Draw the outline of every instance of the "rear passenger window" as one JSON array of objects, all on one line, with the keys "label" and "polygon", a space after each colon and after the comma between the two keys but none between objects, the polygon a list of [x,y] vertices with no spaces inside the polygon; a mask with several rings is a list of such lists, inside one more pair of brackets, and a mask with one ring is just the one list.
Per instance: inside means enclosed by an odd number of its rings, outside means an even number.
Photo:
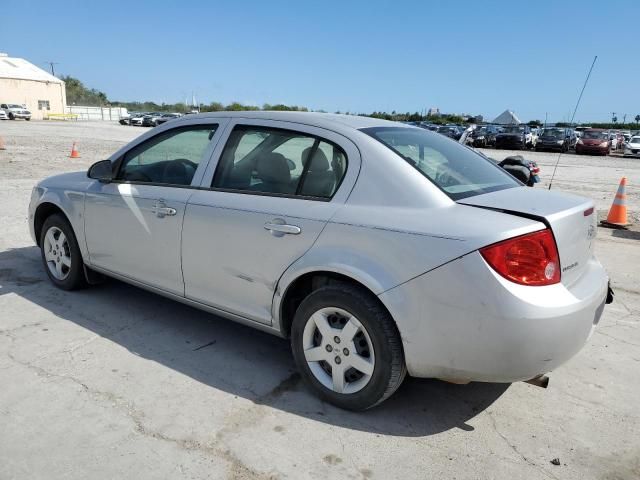
[{"label": "rear passenger window", "polygon": [[239,126],[231,133],[221,157],[213,182],[213,188],[227,189],[236,191],[324,198],[332,198],[346,171],[346,156],[341,148],[332,143],[313,136],[293,131],[261,127]]},{"label": "rear passenger window", "polygon": [[174,129],[166,131],[135,147],[125,154],[117,179],[138,183],[153,183],[189,186],[215,131],[218,125],[207,125],[205,126],[193,126]]}]

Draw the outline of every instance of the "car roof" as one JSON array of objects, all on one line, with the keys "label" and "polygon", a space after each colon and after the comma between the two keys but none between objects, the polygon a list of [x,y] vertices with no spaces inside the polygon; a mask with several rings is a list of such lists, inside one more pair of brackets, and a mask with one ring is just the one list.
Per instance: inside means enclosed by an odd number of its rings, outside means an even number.
[{"label": "car roof", "polygon": [[[393,127],[416,128],[416,127],[398,122],[394,122],[361,116],[313,112],[277,111],[222,111],[202,113],[188,116],[188,120],[191,121],[195,118],[211,119],[220,118],[241,118],[261,120],[271,120],[305,124],[336,131],[343,130],[347,130],[360,129],[372,127]],[[176,122],[187,121],[187,119],[183,120],[176,120]]]}]

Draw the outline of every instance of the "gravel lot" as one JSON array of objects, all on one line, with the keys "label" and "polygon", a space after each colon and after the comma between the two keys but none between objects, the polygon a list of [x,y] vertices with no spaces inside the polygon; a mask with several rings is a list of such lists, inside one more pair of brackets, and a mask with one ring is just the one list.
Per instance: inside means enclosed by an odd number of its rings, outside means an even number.
[{"label": "gravel lot", "polygon": [[[640,479],[640,233],[599,229],[597,252],[611,276],[616,295],[615,303],[607,307],[598,329],[580,354],[552,374],[548,390],[521,383],[510,385],[488,384],[452,385],[437,381],[409,379],[391,399],[372,411],[357,414],[340,411],[315,399],[298,380],[287,342],[114,281],[85,291],[69,293],[55,289],[47,279],[28,234],[25,211],[34,182],[53,173],[85,169],[147,129],[104,123],[0,122],[0,133],[8,149],[0,152],[0,442],[0,479],[222,478],[247,479],[359,478],[364,479],[413,478],[502,479]],[[629,207],[637,222],[640,209],[640,159],[562,155],[553,188],[593,197],[600,212],[608,210],[621,176],[627,175]],[[525,152],[542,167],[542,188],[547,186],[557,154]],[[81,159],[68,159],[72,142],[77,141]],[[487,150],[487,154],[498,159],[512,152]]]}]

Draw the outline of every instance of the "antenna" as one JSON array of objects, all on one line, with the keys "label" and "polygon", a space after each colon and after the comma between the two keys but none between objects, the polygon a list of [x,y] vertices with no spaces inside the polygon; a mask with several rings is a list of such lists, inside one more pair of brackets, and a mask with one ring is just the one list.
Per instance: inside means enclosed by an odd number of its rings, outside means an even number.
[{"label": "antenna", "polygon": [[[593,60],[580,93],[573,112],[570,123],[570,127],[572,126],[578,108],[589,79],[597,59],[597,54]],[[557,168],[559,164],[560,159],[562,155],[562,151],[560,151],[551,177],[548,189],[549,190],[551,189],[552,183],[556,173]]]},{"label": "antenna", "polygon": [[51,74],[54,76],[55,76],[54,65],[60,64],[58,63],[60,62],[46,61],[42,63],[44,63],[49,65],[51,70]]}]

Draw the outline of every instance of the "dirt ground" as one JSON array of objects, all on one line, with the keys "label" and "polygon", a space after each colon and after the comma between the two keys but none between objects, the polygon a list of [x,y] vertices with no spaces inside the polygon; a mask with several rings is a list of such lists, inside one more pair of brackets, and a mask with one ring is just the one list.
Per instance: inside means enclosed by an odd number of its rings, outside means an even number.
[{"label": "dirt ground", "polygon": [[[356,414],[338,410],[318,400],[301,383],[294,369],[287,342],[115,281],[79,292],[62,292],[49,283],[28,233],[26,208],[35,182],[54,173],[85,169],[148,129],[105,123],[0,122],[0,134],[8,148],[0,153],[0,437],[0,479],[84,479],[141,478],[319,479],[330,478],[373,479],[594,479],[640,479],[640,233],[599,229],[596,251],[611,277],[616,297],[582,352],[552,374],[548,390],[522,383],[453,385],[433,380],[408,379],[391,399],[371,411]],[[628,177],[628,206],[636,223],[640,209],[640,159],[568,155],[562,155],[552,188],[594,198],[600,213],[606,214],[622,176]],[[547,186],[558,154],[524,152],[543,168],[540,188]],[[77,142],[81,159],[68,159],[73,141]],[[487,155],[500,158],[514,152],[487,150]]]}]

